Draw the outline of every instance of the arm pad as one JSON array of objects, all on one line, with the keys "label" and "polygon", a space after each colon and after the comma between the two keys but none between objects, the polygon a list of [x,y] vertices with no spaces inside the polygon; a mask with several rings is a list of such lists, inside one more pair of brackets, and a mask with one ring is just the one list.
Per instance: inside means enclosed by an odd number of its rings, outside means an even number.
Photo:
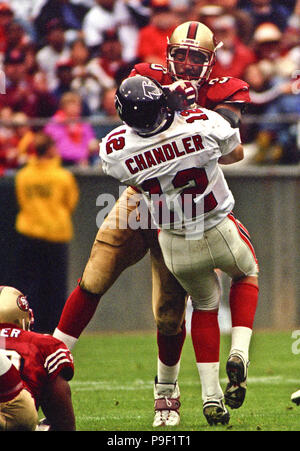
[{"label": "arm pad", "polygon": [[240,117],[233,111],[227,108],[219,108],[215,110],[215,111],[219,114],[226,120],[228,121],[232,128],[239,128],[240,124],[241,124]]}]

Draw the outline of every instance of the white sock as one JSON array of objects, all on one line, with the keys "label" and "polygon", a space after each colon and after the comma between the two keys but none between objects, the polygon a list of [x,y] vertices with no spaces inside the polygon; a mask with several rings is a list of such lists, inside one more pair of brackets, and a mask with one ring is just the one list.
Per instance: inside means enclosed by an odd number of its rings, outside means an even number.
[{"label": "white sock", "polygon": [[74,337],[69,335],[62,332],[57,328],[54,331],[53,336],[61,341],[67,346],[69,350],[72,350],[76,343],[77,343],[78,339]]},{"label": "white sock", "polygon": [[180,359],[175,365],[171,366],[165,365],[158,357],[157,368],[157,378],[159,383],[173,383],[173,384],[177,381],[180,368]]},{"label": "white sock", "polygon": [[243,356],[246,362],[248,361],[249,357],[249,350],[252,333],[252,329],[246,327],[238,326],[232,328],[231,345],[230,354],[237,352]]},{"label": "white sock", "polygon": [[0,353],[0,376],[1,376],[7,372],[10,368],[12,364],[11,362],[4,354]]},{"label": "white sock", "polygon": [[202,389],[202,398],[203,402],[213,399],[223,399],[223,392],[219,380],[219,362],[205,363],[201,363],[197,362],[197,366],[200,378]]}]

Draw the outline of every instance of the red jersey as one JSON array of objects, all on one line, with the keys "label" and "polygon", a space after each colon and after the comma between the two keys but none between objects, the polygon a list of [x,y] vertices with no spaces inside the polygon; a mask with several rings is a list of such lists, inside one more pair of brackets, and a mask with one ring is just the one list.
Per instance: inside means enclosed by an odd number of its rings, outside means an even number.
[{"label": "red jersey", "polygon": [[[237,103],[241,104],[246,103],[250,103],[249,84],[237,78],[224,76],[220,78],[212,78],[200,86],[198,93],[197,105],[213,110],[218,105],[222,103]],[[140,75],[147,76],[158,81],[162,86],[171,85],[174,81],[171,77],[166,68],[158,64],[141,63],[136,65],[135,65],[130,74],[130,76]]]},{"label": "red jersey", "polygon": [[38,409],[43,389],[48,381],[52,380],[60,374],[67,380],[73,379],[74,371],[73,357],[71,353],[64,343],[50,335],[46,335],[23,330],[12,324],[0,324],[0,348],[5,348],[5,353],[11,360],[14,365],[19,371],[26,388],[29,390],[35,400],[37,409]]}]

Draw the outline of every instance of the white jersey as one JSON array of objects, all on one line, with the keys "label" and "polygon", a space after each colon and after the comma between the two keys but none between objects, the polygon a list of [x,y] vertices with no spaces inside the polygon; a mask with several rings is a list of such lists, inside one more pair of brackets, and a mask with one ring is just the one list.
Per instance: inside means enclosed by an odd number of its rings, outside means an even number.
[{"label": "white jersey", "polygon": [[241,141],[238,129],[231,128],[228,122],[215,112],[202,108],[175,113],[174,119],[169,128],[151,137],[142,137],[125,124],[115,129],[104,138],[100,145],[100,156],[104,172],[124,183],[138,188],[144,195],[150,208],[153,219],[158,228],[168,230],[172,233],[188,235],[196,239],[206,230],[210,229],[223,220],[231,211],[234,205],[234,199],[218,163],[220,157],[233,151]]}]

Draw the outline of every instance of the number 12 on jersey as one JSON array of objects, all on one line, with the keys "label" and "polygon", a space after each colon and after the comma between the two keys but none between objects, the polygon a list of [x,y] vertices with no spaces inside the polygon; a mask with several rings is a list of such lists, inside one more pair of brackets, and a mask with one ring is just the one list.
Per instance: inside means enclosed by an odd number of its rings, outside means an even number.
[{"label": "number 12 on jersey", "polygon": [[[173,189],[178,189],[178,193],[180,197],[180,208],[185,220],[191,220],[212,210],[218,205],[213,192],[206,194],[201,203],[197,202],[197,197],[201,196],[205,191],[208,185],[208,178],[204,168],[194,167],[178,171],[172,180]],[[182,215],[177,215],[175,205],[171,206],[167,204],[167,199],[163,192],[158,178],[155,177],[147,180],[142,183],[142,190],[149,193],[154,211],[153,213],[157,223],[162,226],[167,224],[182,221]],[[177,203],[178,206],[178,198]]]}]

